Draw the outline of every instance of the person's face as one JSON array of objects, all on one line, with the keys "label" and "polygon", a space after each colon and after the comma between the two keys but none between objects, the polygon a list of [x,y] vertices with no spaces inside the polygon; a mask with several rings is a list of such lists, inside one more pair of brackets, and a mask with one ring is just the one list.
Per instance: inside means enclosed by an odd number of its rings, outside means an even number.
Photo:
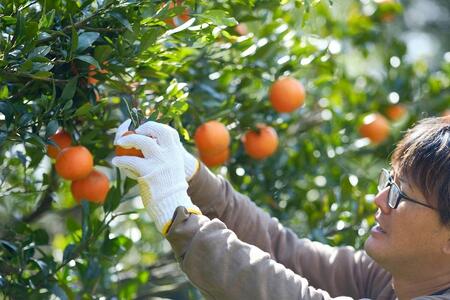
[{"label": "person's face", "polygon": [[[435,210],[410,201],[401,200],[398,204],[397,208],[391,208],[388,204],[388,197],[390,190],[389,185],[379,192],[374,201],[378,207],[376,215],[377,225],[372,228],[369,238],[365,241],[365,250],[372,258],[391,272],[399,266],[420,267],[424,265],[434,265],[443,259],[448,259],[450,255],[443,254],[449,251],[450,230],[445,226],[440,223],[438,212]],[[394,181],[400,189],[407,197],[424,204],[430,205],[420,191],[409,183],[406,178],[396,178],[394,175]]]}]

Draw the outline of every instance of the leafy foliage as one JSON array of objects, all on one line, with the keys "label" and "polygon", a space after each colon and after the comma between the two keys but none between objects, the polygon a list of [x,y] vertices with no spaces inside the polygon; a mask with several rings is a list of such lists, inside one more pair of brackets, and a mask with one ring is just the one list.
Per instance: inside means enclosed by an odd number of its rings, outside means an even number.
[{"label": "leafy foliage", "polygon": [[[301,235],[335,245],[348,244],[360,248],[373,221],[375,181],[378,170],[388,163],[387,159],[402,131],[424,115],[438,115],[450,106],[449,87],[450,66],[448,61],[438,61],[438,67],[429,67],[426,61],[408,61],[406,44],[400,39],[404,26],[400,17],[403,8],[398,2],[346,1],[291,1],[257,0],[186,1],[172,9],[169,2],[138,0],[15,0],[0,2],[0,170],[0,212],[2,227],[0,234],[0,290],[5,297],[35,299],[55,295],[62,299],[109,297],[129,298],[159,296],[180,299],[200,299],[198,291],[187,283],[168,254],[167,246],[142,210],[134,183],[111,168],[113,131],[125,118],[132,117],[135,124],[145,119],[169,123],[178,129],[189,149],[195,151],[191,137],[196,127],[209,120],[217,119],[227,125],[232,135],[232,158],[226,166],[215,170],[228,177],[235,187]],[[60,127],[71,133],[76,142],[88,148],[94,155],[96,165],[109,173],[114,181],[103,208],[87,203],[76,205],[70,193],[69,184],[57,177],[45,152],[49,139]],[[359,136],[357,129],[366,114],[383,111],[397,101],[407,106],[408,114],[392,126],[391,138],[380,145],[373,145]],[[285,74],[301,80],[307,91],[306,106],[290,114],[277,114],[268,102],[268,89],[275,80]],[[240,137],[259,123],[271,124],[277,131],[281,141],[277,153],[264,161],[252,161],[244,152]],[[190,10],[190,19],[183,23],[177,18],[174,27],[169,20],[182,14],[186,8]],[[238,34],[237,23],[246,24],[249,32]]]}]

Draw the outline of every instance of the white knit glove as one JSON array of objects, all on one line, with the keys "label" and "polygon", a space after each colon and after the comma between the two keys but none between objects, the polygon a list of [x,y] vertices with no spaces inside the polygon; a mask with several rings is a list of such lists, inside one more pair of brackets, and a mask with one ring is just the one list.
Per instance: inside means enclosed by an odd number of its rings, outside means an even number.
[{"label": "white knit glove", "polygon": [[[187,181],[189,182],[199,169],[200,165],[199,160],[191,154],[185,149],[181,143],[178,143],[182,149],[183,155],[185,176]],[[122,137],[125,132],[129,130],[131,122],[130,118],[121,124],[118,128],[115,137],[114,141],[114,145],[116,145],[117,140]],[[136,133],[152,137],[154,137],[154,133],[152,127],[151,122],[147,122],[142,125],[137,129],[136,128]],[[126,174],[131,178],[135,179],[138,177],[125,170]]]},{"label": "white knit glove", "polygon": [[[136,129],[136,134],[126,136],[116,139],[115,144],[125,148],[135,148],[142,151],[144,158],[129,156],[121,156],[113,158],[112,163],[119,168],[125,171],[138,181],[143,202],[149,214],[154,221],[158,229],[165,235],[170,226],[175,209],[179,206],[183,206],[192,213],[201,214],[200,209],[192,203],[187,193],[188,184],[185,178],[184,161],[184,155],[178,133],[172,128],[166,125],[154,122],[148,122]],[[151,132],[151,137],[140,134],[145,130]]]}]

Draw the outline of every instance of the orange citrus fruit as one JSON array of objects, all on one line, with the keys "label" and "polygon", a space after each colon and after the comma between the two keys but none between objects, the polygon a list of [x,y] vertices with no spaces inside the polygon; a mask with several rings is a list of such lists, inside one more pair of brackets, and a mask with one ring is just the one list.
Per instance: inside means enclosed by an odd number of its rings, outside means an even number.
[{"label": "orange citrus fruit", "polygon": [[107,194],[109,190],[109,180],[107,176],[97,170],[93,169],[91,173],[87,177],[80,179],[72,181],[71,187],[71,191],[74,197],[78,203],[82,200],[86,200],[95,203],[102,204],[106,198]]},{"label": "orange citrus fruit", "polygon": [[[165,20],[165,23],[173,27],[179,26],[180,25],[184,23],[190,19],[190,13],[189,9],[185,9],[181,14],[175,17]],[[176,5],[171,1],[169,5],[169,9],[173,9],[176,6],[181,6],[183,1],[181,0],[177,0],[176,3]]]},{"label": "orange citrus fruit", "polygon": [[203,163],[207,166],[212,167],[224,164],[229,158],[230,153],[228,148],[226,148],[226,149],[219,153],[215,154],[204,154],[200,152],[200,158]]},{"label": "orange citrus fruit", "polygon": [[230,137],[228,129],[221,123],[217,121],[210,121],[203,124],[197,128],[194,135],[194,139],[197,147],[200,152],[204,155],[214,155],[222,152],[227,149],[230,143]]},{"label": "orange citrus fruit", "polygon": [[242,35],[247,35],[248,33],[248,29],[245,23],[241,23],[237,25],[236,25],[234,29],[239,35],[244,36]]},{"label": "orange citrus fruit", "polygon": [[249,156],[255,159],[264,159],[270,156],[277,150],[278,144],[278,137],[276,132],[274,128],[261,124],[257,126],[258,130],[250,130],[246,132],[243,138],[243,142],[245,151]]},{"label": "orange citrus fruit", "polygon": [[394,0],[375,0],[375,1],[378,5],[378,6],[381,11],[380,20],[385,23],[391,22],[395,19],[396,15],[395,12],[387,11],[385,10],[392,10],[388,8],[393,5],[396,1]]},{"label": "orange citrus fruit", "polygon": [[49,138],[50,140],[54,142],[57,146],[52,145],[48,145],[47,148],[47,154],[52,158],[56,158],[60,151],[65,148],[69,147],[72,143],[72,139],[70,135],[70,134],[63,130],[59,130],[53,135]]},{"label": "orange citrus fruit", "polygon": [[386,114],[390,120],[391,119],[392,121],[396,121],[400,119],[407,113],[407,107],[401,104],[396,104],[394,105],[390,105],[386,110]]},{"label": "orange citrus fruit", "polygon": [[359,128],[359,132],[362,136],[367,138],[371,140],[371,142],[377,144],[382,142],[388,138],[390,131],[389,123],[385,117],[378,113],[373,113],[368,115],[364,118],[363,123]]},{"label": "orange citrus fruit", "polygon": [[291,77],[285,77],[280,79],[279,79],[274,83],[272,85],[269,92],[269,98],[271,103],[273,107],[276,111],[281,113],[286,112],[291,112],[303,105],[306,95],[303,85],[297,80]]},{"label": "orange citrus fruit", "polygon": [[[132,148],[124,148],[120,146],[116,146],[115,150],[115,154],[118,156],[134,156],[141,157],[143,158],[144,156],[140,149]],[[127,131],[121,136],[126,136],[131,134],[135,134],[135,132],[133,131]]]},{"label": "orange citrus fruit", "polygon": [[[97,73],[96,68],[97,67],[93,65],[89,65],[88,70],[89,70],[88,73],[87,82],[92,85],[94,85],[98,83],[100,81],[94,77]],[[98,72],[102,74],[107,74],[108,72],[108,70],[104,69],[100,69]],[[106,61],[102,64],[106,65],[109,63]]]},{"label": "orange citrus fruit", "polygon": [[64,149],[59,153],[56,159],[55,167],[58,174],[65,179],[74,180],[81,179],[89,175],[93,168],[93,157],[89,150],[83,146],[72,146]]}]

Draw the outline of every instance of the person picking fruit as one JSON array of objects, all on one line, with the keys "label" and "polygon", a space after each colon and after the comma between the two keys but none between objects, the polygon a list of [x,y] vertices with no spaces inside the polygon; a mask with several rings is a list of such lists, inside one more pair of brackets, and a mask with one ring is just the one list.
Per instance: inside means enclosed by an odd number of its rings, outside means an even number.
[{"label": "person picking fruit", "polygon": [[[185,150],[176,131],[169,126],[153,122],[147,122],[136,129],[136,134],[122,137],[119,128],[115,144],[127,148],[133,147],[142,151],[144,158],[125,156],[115,157],[112,163],[138,181],[144,205],[159,229],[168,240],[182,269],[194,285],[198,287],[206,299],[446,299],[450,299],[450,117],[424,119],[409,130],[396,147],[391,160],[392,170],[381,170],[378,187],[379,191],[374,200],[378,208],[375,218],[377,222],[365,244],[365,250],[357,251],[350,247],[333,247],[297,237],[294,232],[284,227],[247,197],[234,190],[227,180],[210,172],[203,164],[198,165],[197,159]],[[195,167],[186,168],[186,164]]]}]

